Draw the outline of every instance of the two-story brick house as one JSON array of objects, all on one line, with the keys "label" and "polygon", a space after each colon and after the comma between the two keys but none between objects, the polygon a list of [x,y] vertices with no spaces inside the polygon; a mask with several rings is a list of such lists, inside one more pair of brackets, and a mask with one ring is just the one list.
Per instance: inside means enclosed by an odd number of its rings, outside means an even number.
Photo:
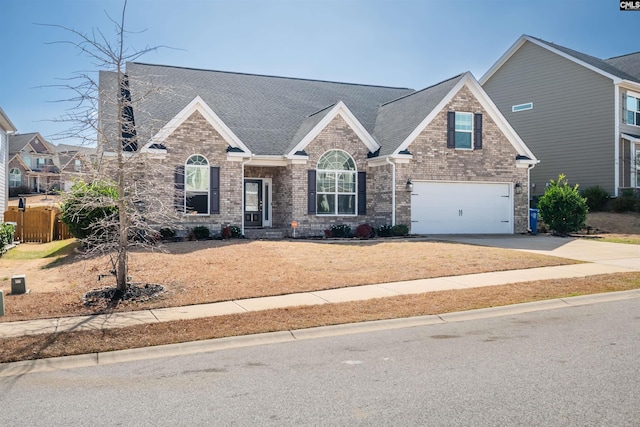
[{"label": "two-story brick house", "polygon": [[59,188],[59,168],[55,163],[56,153],[54,147],[39,134],[39,133],[14,134],[9,136],[9,158],[8,167],[9,189],[11,193],[13,189],[22,189],[37,193],[52,191]]}]

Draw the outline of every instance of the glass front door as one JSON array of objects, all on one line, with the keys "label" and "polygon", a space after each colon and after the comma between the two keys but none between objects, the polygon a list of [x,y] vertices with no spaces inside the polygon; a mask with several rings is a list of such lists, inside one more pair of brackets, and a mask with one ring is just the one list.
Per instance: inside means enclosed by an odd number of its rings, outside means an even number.
[{"label": "glass front door", "polygon": [[245,180],[244,187],[244,205],[245,227],[259,227],[263,226],[263,203],[262,180],[253,179],[251,180]]}]

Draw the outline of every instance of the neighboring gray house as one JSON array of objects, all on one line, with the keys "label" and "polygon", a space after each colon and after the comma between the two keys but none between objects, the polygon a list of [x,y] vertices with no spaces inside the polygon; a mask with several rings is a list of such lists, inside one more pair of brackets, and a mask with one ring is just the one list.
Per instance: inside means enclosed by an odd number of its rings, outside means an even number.
[{"label": "neighboring gray house", "polygon": [[[161,162],[172,170],[152,193],[149,204],[174,205],[179,215],[174,226],[183,233],[192,226],[203,225],[217,233],[225,225],[237,225],[247,237],[263,236],[265,229],[289,234],[293,222],[297,223],[297,236],[317,236],[332,225],[347,224],[353,229],[366,222],[372,226],[406,224],[413,234],[470,233],[522,233],[528,230],[528,171],[538,162],[471,74],[465,73],[419,91],[408,89],[224,72],[135,63],[126,64],[127,96],[141,100],[125,113],[134,121],[139,143],[125,148]],[[114,91],[114,72],[100,72],[99,147],[119,145],[122,131],[116,127],[113,106],[108,101]]]},{"label": "neighboring gray house", "polygon": [[640,188],[640,52],[602,60],[531,36],[522,35],[479,81],[483,87],[509,122],[541,162],[531,173],[531,195],[543,195],[546,183],[564,173],[571,184],[579,184],[582,190],[598,184],[613,196],[618,196],[622,188]]},{"label": "neighboring gray house", "polygon": [[7,167],[8,163],[8,156],[9,148],[8,139],[9,135],[17,131],[15,127],[1,108],[0,109],[0,223],[4,220],[3,216],[5,211],[7,210],[8,202],[8,180],[7,182],[8,171]]}]

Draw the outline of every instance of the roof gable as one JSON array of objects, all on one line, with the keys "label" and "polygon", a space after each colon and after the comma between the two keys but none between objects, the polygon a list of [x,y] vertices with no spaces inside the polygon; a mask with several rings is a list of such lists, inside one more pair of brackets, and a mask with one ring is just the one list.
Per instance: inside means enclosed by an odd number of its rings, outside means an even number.
[{"label": "roof gable", "polygon": [[441,89],[449,88],[448,92],[442,96],[437,104],[429,113],[411,132],[394,151],[393,154],[397,155],[406,150],[409,146],[431,122],[458,93],[464,87],[468,88],[479,103],[509,141],[519,155],[526,157],[535,163],[536,159],[534,155],[500,112],[500,111],[470,72],[468,72],[450,80],[448,85],[444,85]]},{"label": "roof gable", "polygon": [[560,56],[612,80],[616,84],[620,83],[623,79],[640,84],[640,79],[618,68],[604,60],[549,42],[527,35],[523,35],[513,44],[479,80],[481,84],[486,83],[497,70],[527,42],[532,43]]},{"label": "roof gable", "polygon": [[384,104],[379,108],[374,132],[374,136],[379,141],[382,148],[380,155],[397,154],[407,148],[408,141],[412,141],[433,118],[452,96],[452,89],[458,86],[465,74],[461,74],[450,79]]},{"label": "roof gable", "polygon": [[25,149],[29,149],[34,152],[42,154],[54,154],[54,151],[51,146],[39,133],[35,132],[36,133],[16,134],[9,135],[9,153],[17,153],[22,151]]},{"label": "roof gable", "polygon": [[[344,103],[340,101],[330,108],[326,108],[319,112],[310,116],[301,126],[303,132],[310,128],[298,143],[288,151],[287,157],[292,158],[298,152],[304,151],[307,145],[335,118],[339,116],[343,119],[365,145],[371,153],[378,150],[380,146]],[[301,132],[297,132],[296,137],[301,135]]]},{"label": "roof gable", "polygon": [[142,152],[149,151],[154,144],[163,144],[166,138],[186,120],[198,111],[205,119],[222,137],[231,147],[238,148],[249,155],[250,151],[246,146],[209,106],[204,101],[200,96],[196,96],[193,100],[159,130],[142,149]]}]

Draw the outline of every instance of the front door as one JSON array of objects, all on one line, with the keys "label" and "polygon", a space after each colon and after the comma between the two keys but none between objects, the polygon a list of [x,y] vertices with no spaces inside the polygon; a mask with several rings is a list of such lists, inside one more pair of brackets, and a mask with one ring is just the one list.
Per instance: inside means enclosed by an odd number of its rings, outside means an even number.
[{"label": "front door", "polygon": [[259,179],[248,179],[244,181],[244,204],[245,226],[248,227],[263,227],[263,182]]}]

